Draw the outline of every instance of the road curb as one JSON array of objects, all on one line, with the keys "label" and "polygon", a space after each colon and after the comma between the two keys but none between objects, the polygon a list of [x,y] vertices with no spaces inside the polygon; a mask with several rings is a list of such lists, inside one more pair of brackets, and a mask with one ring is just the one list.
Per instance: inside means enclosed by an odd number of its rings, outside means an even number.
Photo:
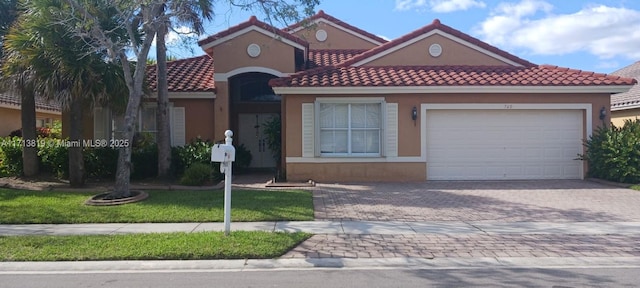
[{"label": "road curb", "polygon": [[134,273],[197,272],[231,272],[271,270],[337,269],[476,269],[499,268],[555,268],[640,268],[640,257],[541,257],[537,258],[517,257],[487,258],[438,258],[434,259],[414,258],[317,258],[295,259],[195,260],[184,261],[176,260],[142,261],[90,261],[68,262],[0,262],[0,274],[59,274],[82,273]]}]

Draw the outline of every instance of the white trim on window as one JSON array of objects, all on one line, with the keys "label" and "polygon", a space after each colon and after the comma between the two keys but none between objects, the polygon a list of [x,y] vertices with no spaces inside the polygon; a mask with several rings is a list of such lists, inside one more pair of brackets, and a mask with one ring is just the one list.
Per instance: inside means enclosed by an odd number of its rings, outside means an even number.
[{"label": "white trim on window", "polygon": [[[314,134],[318,137],[315,137],[315,157],[354,157],[358,158],[365,157],[382,157],[384,154],[384,148],[386,141],[385,127],[386,123],[385,102],[383,97],[351,98],[340,98],[318,97],[315,103],[314,116]],[[335,152],[321,152],[322,130],[320,123],[321,112],[320,110],[323,104],[347,105],[348,120],[348,127],[344,128],[325,128],[324,131],[341,131],[343,130],[347,132],[347,142],[346,147],[347,151],[343,153]],[[379,106],[378,115],[379,119],[378,127],[374,128],[355,128],[351,126],[352,120],[351,115],[352,109],[352,105],[358,105],[360,104],[375,104]],[[354,131],[378,131],[378,152],[362,152],[364,153],[353,152],[353,144],[352,139]]]},{"label": "white trim on window", "polygon": [[228,72],[220,73],[214,73],[214,77],[215,81],[219,82],[224,81],[228,81],[228,79],[234,76],[245,73],[254,72],[258,72],[272,75],[278,77],[285,77],[289,75],[288,73],[284,73],[274,69],[266,67],[256,66],[246,66],[248,67],[243,67],[232,70]]}]

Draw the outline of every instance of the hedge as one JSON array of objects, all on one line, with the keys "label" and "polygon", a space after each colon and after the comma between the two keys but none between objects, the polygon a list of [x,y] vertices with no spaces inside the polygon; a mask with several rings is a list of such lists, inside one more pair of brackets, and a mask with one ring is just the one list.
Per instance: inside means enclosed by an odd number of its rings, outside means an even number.
[{"label": "hedge", "polygon": [[601,127],[585,142],[586,150],[586,155],[580,155],[582,159],[588,162],[589,171],[588,173],[590,177],[624,183],[640,183],[640,119],[634,120],[627,120],[620,128],[613,125],[609,127]]}]

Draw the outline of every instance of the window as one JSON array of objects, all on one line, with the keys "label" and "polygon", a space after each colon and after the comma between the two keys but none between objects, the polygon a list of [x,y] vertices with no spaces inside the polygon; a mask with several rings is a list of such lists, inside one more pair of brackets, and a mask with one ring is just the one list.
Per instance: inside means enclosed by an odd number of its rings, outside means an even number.
[{"label": "window", "polygon": [[[145,105],[143,104],[140,109],[138,116],[138,122],[135,128],[135,131],[148,135],[155,141],[157,132],[156,119],[156,105]],[[112,120],[111,139],[122,139],[124,136],[124,115],[117,115],[112,113]]]},{"label": "window", "polygon": [[379,102],[375,103],[320,103],[318,110],[319,128],[319,138],[320,154],[323,156],[381,156],[381,150],[382,104]]},{"label": "window", "polygon": [[36,127],[39,128],[50,127],[51,119],[49,118],[38,118],[36,121]]},{"label": "window", "polygon": [[155,141],[157,133],[156,122],[156,106],[145,105],[141,107],[140,123],[140,127],[139,131],[144,134],[148,136]]}]

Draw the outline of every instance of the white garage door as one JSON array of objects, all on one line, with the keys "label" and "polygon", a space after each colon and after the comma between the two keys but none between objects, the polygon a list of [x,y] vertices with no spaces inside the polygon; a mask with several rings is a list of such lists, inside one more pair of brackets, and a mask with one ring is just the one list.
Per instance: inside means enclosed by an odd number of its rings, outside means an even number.
[{"label": "white garage door", "polygon": [[427,122],[427,180],[496,180],[519,179],[582,179],[582,161],[576,160],[578,154],[582,153],[583,125],[583,114],[581,110],[426,110]]}]

